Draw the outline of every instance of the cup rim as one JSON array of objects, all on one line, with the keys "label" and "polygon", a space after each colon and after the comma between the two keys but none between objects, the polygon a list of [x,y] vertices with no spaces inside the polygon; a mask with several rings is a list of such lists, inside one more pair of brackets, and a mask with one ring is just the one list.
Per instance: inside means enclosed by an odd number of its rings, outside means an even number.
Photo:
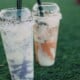
[{"label": "cup rim", "polygon": [[[58,4],[51,2],[53,3],[49,2],[42,2],[42,5],[39,6],[55,6],[56,7],[56,11],[59,12],[60,12],[60,8],[59,8]],[[38,9],[35,7],[38,7],[38,4],[36,2],[33,7],[33,11],[36,11]]]},{"label": "cup rim", "polygon": [[[14,19],[15,18],[10,18],[12,19],[8,18],[7,14],[5,18],[4,13],[5,15],[8,11],[9,12],[12,14],[12,12],[16,12],[15,15],[16,13],[16,17],[17,17],[17,11],[21,9],[18,9],[14,7],[12,8],[6,8],[1,10],[0,13],[0,21],[13,22],[17,22],[18,21],[17,18]],[[31,13],[29,9],[25,7],[22,7],[21,11],[22,10],[23,12],[23,9],[26,13],[28,10],[28,16],[31,16]],[[22,19],[26,18],[24,21],[20,21],[22,22],[26,21],[26,20],[28,17],[27,16]]]}]

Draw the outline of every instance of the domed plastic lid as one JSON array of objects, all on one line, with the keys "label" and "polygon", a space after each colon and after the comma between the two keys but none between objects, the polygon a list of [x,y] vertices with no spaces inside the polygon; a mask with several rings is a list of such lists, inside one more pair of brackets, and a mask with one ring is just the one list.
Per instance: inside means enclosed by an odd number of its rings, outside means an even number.
[{"label": "domed plastic lid", "polygon": [[[52,14],[58,12],[60,12],[60,10],[59,6],[55,3],[44,2],[42,3],[43,11],[45,14],[46,12]],[[37,2],[33,7],[33,12],[37,12],[38,11],[39,12],[38,6]]]},{"label": "domed plastic lid", "polygon": [[[5,9],[1,10],[0,15],[0,21],[4,21],[7,22],[5,21],[14,22],[20,21],[18,19],[18,10],[15,8],[7,8],[9,9]],[[31,14],[30,10],[27,8],[22,8],[21,13],[21,19],[22,23],[24,21],[30,20]]]}]

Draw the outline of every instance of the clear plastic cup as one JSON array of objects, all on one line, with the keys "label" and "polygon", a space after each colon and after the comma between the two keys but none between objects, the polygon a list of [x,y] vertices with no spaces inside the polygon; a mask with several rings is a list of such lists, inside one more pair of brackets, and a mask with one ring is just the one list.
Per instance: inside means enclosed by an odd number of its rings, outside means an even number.
[{"label": "clear plastic cup", "polygon": [[0,15],[0,31],[3,42],[4,47],[6,56],[7,58],[8,63],[11,76],[12,80],[33,80],[34,76],[33,57],[33,25],[34,23],[31,17],[31,13],[29,9],[27,8],[22,8],[21,17],[20,21],[17,17],[17,9],[13,8],[8,8],[10,9],[5,9],[1,10]]},{"label": "clear plastic cup", "polygon": [[55,3],[43,2],[42,4],[44,16],[42,17],[39,16],[39,13],[38,6],[36,3],[33,7],[33,11],[32,14],[35,21],[34,30],[34,37],[35,51],[36,59],[41,66],[51,66],[53,65],[55,61],[56,51],[57,46],[58,34],[59,27],[60,21],[62,17],[62,15],[61,15],[59,6]]}]

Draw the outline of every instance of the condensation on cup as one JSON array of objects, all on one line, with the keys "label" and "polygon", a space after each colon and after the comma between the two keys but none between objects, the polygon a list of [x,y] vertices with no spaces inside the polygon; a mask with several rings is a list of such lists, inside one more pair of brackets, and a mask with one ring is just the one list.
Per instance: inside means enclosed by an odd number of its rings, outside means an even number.
[{"label": "condensation on cup", "polygon": [[33,11],[32,13],[34,21],[35,19],[34,32],[34,37],[35,51],[36,61],[42,66],[52,66],[54,64],[56,55],[57,42],[58,38],[58,33],[60,21],[62,19],[62,15],[61,15],[59,6],[55,3],[43,2],[42,4],[44,16],[42,17],[39,16],[39,13],[38,6],[36,3],[33,7]]},{"label": "condensation on cup", "polygon": [[12,80],[33,80],[34,76],[33,61],[33,25],[34,23],[32,19],[31,18],[31,13],[29,9],[27,8],[22,8],[21,19],[22,20],[17,20],[17,9],[13,8],[8,8],[10,9],[5,9],[1,10],[0,15],[0,31],[3,42],[4,47],[6,56],[8,63],[11,76]]}]

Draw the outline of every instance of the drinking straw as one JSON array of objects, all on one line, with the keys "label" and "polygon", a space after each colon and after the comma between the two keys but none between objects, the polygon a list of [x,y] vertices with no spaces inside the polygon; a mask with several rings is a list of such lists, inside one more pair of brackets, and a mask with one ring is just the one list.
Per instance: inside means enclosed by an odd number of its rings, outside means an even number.
[{"label": "drinking straw", "polygon": [[21,19],[21,14],[22,4],[22,0],[17,0],[17,13],[18,19]]},{"label": "drinking straw", "polygon": [[44,16],[43,12],[43,8],[42,5],[41,0],[37,0],[39,10],[40,14],[40,16],[44,17],[42,16]]}]

